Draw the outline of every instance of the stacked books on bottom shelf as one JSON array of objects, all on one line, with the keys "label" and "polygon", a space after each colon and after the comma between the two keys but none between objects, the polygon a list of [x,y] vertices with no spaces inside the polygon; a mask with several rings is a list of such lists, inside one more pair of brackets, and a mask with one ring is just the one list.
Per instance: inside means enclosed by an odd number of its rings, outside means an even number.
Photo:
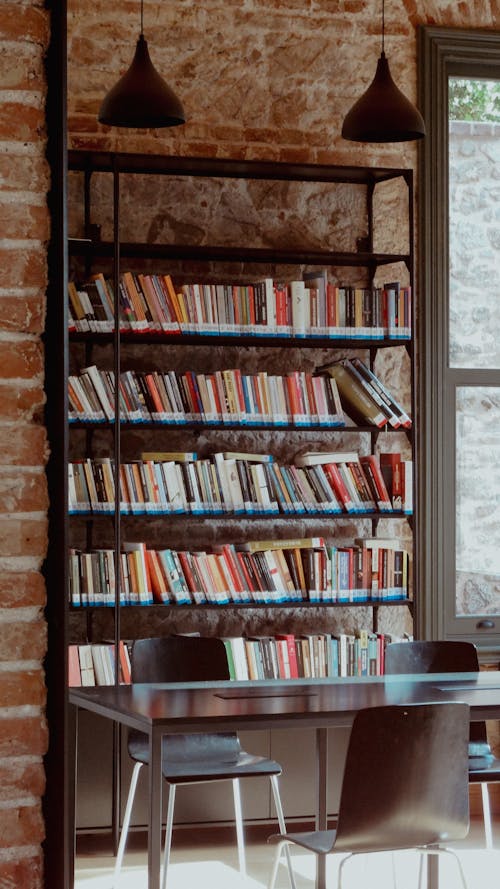
[{"label": "stacked books on bottom shelf", "polygon": [[[115,681],[115,646],[111,643],[104,643],[100,644],[73,644],[68,647],[68,684],[72,687],[102,685],[113,685]],[[131,671],[129,651],[125,641],[119,641],[119,684],[127,684],[131,683]]]},{"label": "stacked books on bottom shelf", "polygon": [[231,678],[238,680],[285,679],[383,675],[385,645],[395,638],[361,628],[356,634],[340,633],[336,635],[326,632],[294,633],[278,633],[273,635],[224,638]]},{"label": "stacked books on bottom shelf", "polygon": [[[315,603],[334,604],[407,600],[409,585],[409,555],[397,538],[358,538],[350,545],[334,545],[321,536],[283,540],[262,540],[236,544],[228,543],[213,547],[211,551],[199,550],[150,549],[142,542],[124,544],[120,557],[120,605],[150,605],[154,602],[166,605],[198,605]],[[115,555],[112,549],[97,549],[89,553],[71,549],[70,554],[70,601],[73,606],[113,606],[115,602]]]},{"label": "stacked books on bottom shelf", "polygon": [[[382,675],[384,671],[384,653],[386,644],[395,641],[406,641],[390,635],[360,629],[357,634],[317,632],[293,634],[287,633],[242,637],[222,637],[226,650],[229,674],[232,680],[250,680],[319,678]],[[104,644],[69,645],[69,685],[112,685],[114,681],[112,661],[113,646]],[[121,682],[130,683],[130,662],[128,646],[123,640],[120,644],[120,656]]]}]

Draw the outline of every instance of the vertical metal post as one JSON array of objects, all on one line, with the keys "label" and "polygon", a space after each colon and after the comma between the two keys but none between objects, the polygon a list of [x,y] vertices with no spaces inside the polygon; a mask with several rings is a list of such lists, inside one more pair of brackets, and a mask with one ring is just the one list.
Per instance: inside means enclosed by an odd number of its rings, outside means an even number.
[{"label": "vertical metal post", "polygon": [[152,728],[149,740],[149,814],[148,837],[148,889],[159,889],[160,885],[161,833],[162,827],[162,772],[161,763],[162,735],[160,731]]},{"label": "vertical metal post", "polygon": [[[326,728],[316,728],[316,757],[317,791],[316,830],[327,830],[327,797],[328,775],[328,737]],[[326,855],[319,854],[317,860],[316,889],[325,889],[326,883]]]},{"label": "vertical metal post", "polygon": [[[120,260],[120,181],[116,155],[113,159],[113,236],[114,250],[113,263],[114,311],[114,333],[113,337],[114,353],[114,378],[115,382],[114,401],[114,483],[115,493],[114,516],[114,562],[115,584],[114,619],[114,652],[115,686],[119,686],[119,647],[121,636],[121,619],[120,608],[121,590],[120,567],[121,525],[120,473],[121,449],[119,383],[121,364],[119,308]],[[113,723],[113,771],[112,794],[112,830],[114,853],[117,854],[120,830],[120,811],[121,795],[120,791],[121,741],[120,725]]]}]

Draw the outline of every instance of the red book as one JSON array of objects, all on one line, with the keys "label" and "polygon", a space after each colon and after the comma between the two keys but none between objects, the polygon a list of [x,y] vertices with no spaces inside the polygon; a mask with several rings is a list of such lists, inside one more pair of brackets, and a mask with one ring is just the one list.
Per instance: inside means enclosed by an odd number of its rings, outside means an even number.
[{"label": "red book", "polygon": [[308,373],[304,373],[303,378],[305,382],[308,404],[308,409],[304,412],[312,416],[316,419],[319,413],[318,408],[316,401],[316,396],[314,388],[312,374]]},{"label": "red book", "polygon": [[234,547],[229,544],[224,544],[222,547],[222,553],[223,557],[231,576],[236,592],[241,594],[246,591],[240,575],[238,561],[237,563]]},{"label": "red book", "polygon": [[163,413],[166,411],[166,407],[162,401],[154,379],[153,374],[147,373],[145,376],[145,381],[155,407],[156,411],[159,413]]},{"label": "red book", "polygon": [[372,454],[360,456],[360,461],[365,471],[366,476],[371,484],[373,490],[374,496],[380,510],[385,512],[392,511],[392,501],[388,491],[382,474],[378,457]]},{"label": "red book", "polygon": [[186,381],[193,407],[193,413],[203,415],[203,406],[199,392],[198,386],[195,373],[192,371],[186,371],[184,377]]},{"label": "red book", "polygon": [[287,325],[287,292],[286,287],[275,285],[276,309],[276,324],[278,327]]},{"label": "red book", "polygon": [[284,640],[286,643],[288,651],[288,657],[290,674],[290,678],[298,678],[299,676],[296,645],[295,636],[292,634],[276,634],[275,636],[276,640]]},{"label": "red book", "polygon": [[255,589],[255,584],[250,575],[245,561],[243,557],[243,553],[237,551],[236,556],[241,572],[245,580],[246,585],[251,594]]},{"label": "red book", "polygon": [[255,302],[255,298],[254,289],[253,285],[249,285],[247,288],[248,303],[249,315],[249,321],[250,325],[254,326],[256,322]]},{"label": "red book", "polygon": [[338,326],[336,308],[338,287],[328,282],[326,292],[326,321],[327,327],[334,327]]},{"label": "red book", "polygon": [[170,602],[169,589],[164,576],[161,564],[156,550],[146,549],[145,560],[149,575],[150,583],[150,587],[152,591],[154,600],[161,604],[167,604]]},{"label": "red book", "polygon": [[296,372],[292,372],[286,375],[285,381],[292,415],[294,417],[299,414],[303,413],[300,408],[299,397],[299,393],[296,378]]},{"label": "red book", "polygon": [[237,325],[241,325],[242,321],[241,304],[241,290],[240,285],[233,285],[232,290],[232,297],[234,317],[234,323]]},{"label": "red book", "polygon": [[323,466],[325,473],[331,484],[335,494],[346,510],[348,512],[356,511],[356,508],[339,470],[337,463],[330,463]]},{"label": "red book", "polygon": [[245,403],[245,399],[243,389],[241,370],[237,368],[233,370],[234,378],[236,385],[236,392],[238,400],[240,413],[244,414],[246,410]]},{"label": "red book", "polygon": [[71,687],[81,687],[81,679],[79,658],[78,645],[69,645],[68,650],[68,685]]},{"label": "red book", "polygon": [[131,684],[131,672],[130,661],[126,647],[125,643],[122,639],[119,644],[119,658],[121,677],[121,682],[124,684]]},{"label": "red book", "polygon": [[183,551],[178,551],[177,553],[182,569],[189,591],[193,593],[200,592],[200,584],[196,579],[191,566],[190,557],[190,553]]},{"label": "red book", "polygon": [[402,477],[401,454],[396,452],[392,452],[379,454],[381,472],[391,499],[393,509],[398,510],[402,510]]}]

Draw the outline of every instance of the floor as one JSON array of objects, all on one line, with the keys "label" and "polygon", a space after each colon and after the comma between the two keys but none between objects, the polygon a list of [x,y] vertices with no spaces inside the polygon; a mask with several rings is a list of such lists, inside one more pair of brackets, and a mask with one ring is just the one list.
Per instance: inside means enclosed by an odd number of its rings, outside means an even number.
[{"label": "floor", "polygon": [[[168,889],[259,889],[266,887],[274,851],[266,844],[264,837],[247,840],[247,877],[241,878],[238,871],[235,845],[230,836],[222,840],[214,833],[207,835],[204,831],[196,841],[190,831],[189,836],[174,837],[168,885]],[[393,857],[397,882],[392,882],[392,856],[387,853],[359,856],[344,867],[344,889],[385,889],[390,886],[396,886],[400,889],[417,889],[418,859],[414,852],[402,852]],[[481,849],[484,841],[481,819],[474,819],[467,839],[455,847],[462,862],[469,889],[489,889],[497,886],[500,869],[500,819],[495,823],[494,850]],[[110,889],[113,885],[113,858],[105,840],[90,844],[87,839],[80,844],[76,865],[76,889]],[[138,837],[132,842],[133,848],[127,854],[120,880],[115,889],[147,889],[146,854],[143,842]],[[314,889],[314,858],[295,849],[293,857],[297,889]],[[460,883],[456,865],[451,856],[444,856],[440,865],[441,889],[459,889]],[[339,856],[329,856],[327,868],[327,885],[335,888]],[[286,868],[280,867],[276,889],[288,889],[289,883]]]}]

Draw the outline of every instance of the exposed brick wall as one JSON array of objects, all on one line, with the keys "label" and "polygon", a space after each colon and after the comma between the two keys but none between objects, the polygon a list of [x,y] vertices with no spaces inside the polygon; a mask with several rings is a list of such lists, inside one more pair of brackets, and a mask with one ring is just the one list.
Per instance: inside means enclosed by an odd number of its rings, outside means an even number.
[{"label": "exposed brick wall", "polygon": [[47,490],[45,478],[46,436],[43,426],[44,389],[42,336],[46,279],[46,246],[50,222],[45,200],[50,175],[45,160],[44,106],[46,91],[43,57],[48,38],[49,20],[42,1],[3,2],[0,19],[0,230],[0,260],[2,271],[0,286],[0,769],[0,886],[35,889],[43,885],[41,845],[44,835],[41,801],[45,784],[42,758],[47,746],[47,727],[45,721],[45,681],[42,665],[45,652],[46,630],[42,610],[46,595],[40,570],[47,543]]},{"label": "exposed brick wall", "polygon": [[[69,94],[71,144],[77,146],[320,161],[415,165],[414,145],[371,147],[344,144],[339,136],[342,117],[372,77],[379,49],[376,3],[359,0],[209,0],[145,1],[145,29],[154,62],[184,101],[189,120],[186,128],[148,133],[114,132],[95,123],[100,99],[129,63],[138,27],[137,0],[121,0],[111,5],[103,0],[69,0]],[[42,886],[40,844],[43,834],[39,805],[44,783],[41,760],[46,744],[42,663],[46,634],[41,614],[45,593],[40,571],[46,543],[45,431],[40,421],[43,407],[43,358],[40,337],[44,324],[45,248],[49,222],[44,202],[49,176],[45,161],[43,53],[47,43],[49,23],[43,0],[3,0],[0,19],[0,196],[1,211],[0,356],[0,640],[0,886],[28,888]],[[415,26],[422,23],[461,27],[498,27],[499,10],[496,0],[465,2],[434,0],[386,0],[387,51],[395,79],[411,98],[415,96]]]}]

